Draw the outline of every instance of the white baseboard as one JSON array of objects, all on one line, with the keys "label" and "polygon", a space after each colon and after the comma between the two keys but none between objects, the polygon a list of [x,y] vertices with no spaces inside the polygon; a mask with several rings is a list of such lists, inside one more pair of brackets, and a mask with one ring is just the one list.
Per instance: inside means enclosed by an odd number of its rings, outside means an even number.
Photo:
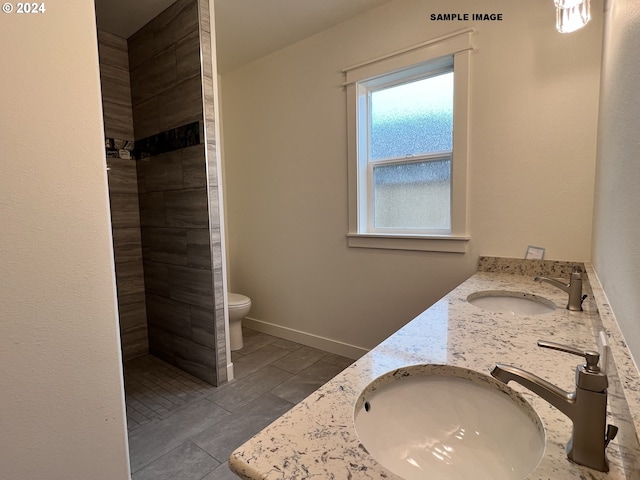
[{"label": "white baseboard", "polygon": [[234,379],[234,366],[232,362],[229,362],[227,365],[227,381],[230,381]]},{"label": "white baseboard", "polygon": [[286,327],[247,317],[242,320],[244,326],[251,329],[315,348],[323,350],[327,352],[353,359],[357,359],[370,351],[364,348],[304,332]]}]

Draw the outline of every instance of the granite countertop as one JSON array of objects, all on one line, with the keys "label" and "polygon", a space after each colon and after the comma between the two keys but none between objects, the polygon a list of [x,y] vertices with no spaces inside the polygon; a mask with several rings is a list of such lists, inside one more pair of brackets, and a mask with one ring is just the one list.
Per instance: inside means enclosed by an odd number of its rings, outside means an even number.
[{"label": "granite countertop", "polygon": [[[566,457],[565,446],[571,434],[571,421],[548,403],[514,382],[508,384],[530,402],[542,420],[547,438],[544,458],[528,479],[640,479],[638,438],[636,432],[640,431],[640,378],[591,265],[582,263],[590,280],[584,282],[584,292],[589,295],[584,304],[584,312],[566,311],[567,295],[551,285],[533,282],[534,275],[568,278],[573,264],[566,262],[528,261],[485,257],[480,259],[478,272],[231,454],[228,464],[235,473],[244,479],[395,479],[399,478],[376,462],[360,444],[353,423],[354,407],[363,389],[378,376],[404,366],[419,364],[443,364],[468,368],[488,375],[496,362],[525,368],[569,392],[575,389],[574,369],[580,360],[574,356],[536,347],[537,339],[543,339],[587,349],[596,349],[601,330],[610,348],[607,364],[609,388],[608,422],[621,428],[618,437],[606,448],[611,470],[606,474],[571,463]],[[548,314],[529,316],[492,313],[469,304],[466,299],[468,295],[481,290],[523,291],[551,299],[558,309]]]}]

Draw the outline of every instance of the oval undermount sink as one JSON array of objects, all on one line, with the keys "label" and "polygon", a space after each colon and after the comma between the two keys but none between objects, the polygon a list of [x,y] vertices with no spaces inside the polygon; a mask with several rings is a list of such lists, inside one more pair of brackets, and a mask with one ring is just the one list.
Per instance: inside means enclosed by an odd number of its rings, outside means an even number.
[{"label": "oval undermount sink", "polygon": [[467,301],[471,304],[482,309],[500,313],[508,313],[514,315],[535,315],[548,313],[554,311],[556,307],[552,301],[539,296],[523,292],[492,290],[474,292],[467,297]]},{"label": "oval undermount sink", "polygon": [[459,367],[439,365],[413,365],[382,375],[365,388],[355,406],[354,423],[360,442],[376,461],[405,480],[422,480],[439,479],[458,480],[474,478],[498,480],[521,480],[535,470],[544,453],[545,437],[543,426],[536,412],[518,393],[489,376]]}]

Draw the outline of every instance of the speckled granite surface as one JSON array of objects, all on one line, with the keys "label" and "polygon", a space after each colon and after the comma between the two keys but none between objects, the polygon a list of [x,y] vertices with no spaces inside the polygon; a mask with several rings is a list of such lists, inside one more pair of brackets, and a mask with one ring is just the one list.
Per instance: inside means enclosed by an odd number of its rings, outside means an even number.
[{"label": "speckled granite surface", "polygon": [[[537,339],[546,339],[587,349],[596,348],[599,331],[605,331],[611,348],[608,370],[610,382],[609,423],[620,426],[620,433],[607,449],[611,470],[606,474],[573,464],[566,459],[565,446],[571,431],[571,421],[556,409],[523,387],[511,382],[510,386],[528,400],[542,420],[547,436],[545,455],[537,468],[527,479],[640,479],[638,438],[636,432],[640,430],[640,382],[638,374],[591,266],[583,264],[593,288],[586,281],[585,292],[590,295],[584,304],[585,312],[565,311],[566,294],[551,285],[533,282],[533,275],[564,276],[574,265],[566,262],[528,261],[505,259],[481,259],[477,273],[283,416],[231,454],[229,463],[232,470],[244,479],[395,479],[399,478],[375,461],[360,444],[353,423],[354,408],[364,388],[378,376],[407,365],[424,364],[443,364],[469,368],[487,375],[496,363],[512,364],[535,373],[568,391],[574,390],[574,369],[580,360],[574,356],[536,347]],[[487,312],[467,303],[467,295],[481,290],[523,291],[552,300],[558,306],[555,311],[544,315],[524,316]]]}]

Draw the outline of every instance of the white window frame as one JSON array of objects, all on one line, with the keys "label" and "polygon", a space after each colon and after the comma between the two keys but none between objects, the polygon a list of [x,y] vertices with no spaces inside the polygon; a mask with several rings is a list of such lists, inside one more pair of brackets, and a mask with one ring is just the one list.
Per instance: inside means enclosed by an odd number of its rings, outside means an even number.
[{"label": "white window frame", "polygon": [[370,158],[371,140],[370,136],[371,128],[371,94],[383,89],[401,85],[417,80],[421,80],[447,73],[454,73],[453,56],[447,56],[415,67],[379,77],[369,81],[357,82],[358,106],[357,128],[358,134],[357,154],[358,160],[358,232],[376,234],[395,234],[412,235],[416,234],[425,235],[450,235],[451,229],[440,230],[387,228],[375,227],[374,223],[374,201],[373,172],[375,167],[413,163],[425,161],[452,160],[452,152],[448,151],[405,157],[374,160]]},{"label": "white window frame", "polygon": [[[349,211],[348,246],[356,247],[465,253],[469,238],[467,227],[467,189],[469,94],[470,57],[473,29],[468,29],[438,38],[396,53],[345,69],[347,93]],[[359,114],[358,102],[367,101],[367,86],[375,85],[375,78],[384,77],[385,83],[394,83],[390,73],[398,72],[398,78],[409,78],[413,75],[424,75],[426,65],[435,72],[452,64],[454,73],[454,125],[451,176],[451,229],[447,232],[417,234],[410,230],[381,231],[369,228],[366,216],[371,214],[370,193],[371,177],[368,173],[372,168],[365,156],[359,155],[359,151],[366,151],[368,139],[359,134],[359,122],[366,121]],[[413,157],[407,160],[414,162],[422,157]],[[434,157],[428,154],[425,159]]]}]

